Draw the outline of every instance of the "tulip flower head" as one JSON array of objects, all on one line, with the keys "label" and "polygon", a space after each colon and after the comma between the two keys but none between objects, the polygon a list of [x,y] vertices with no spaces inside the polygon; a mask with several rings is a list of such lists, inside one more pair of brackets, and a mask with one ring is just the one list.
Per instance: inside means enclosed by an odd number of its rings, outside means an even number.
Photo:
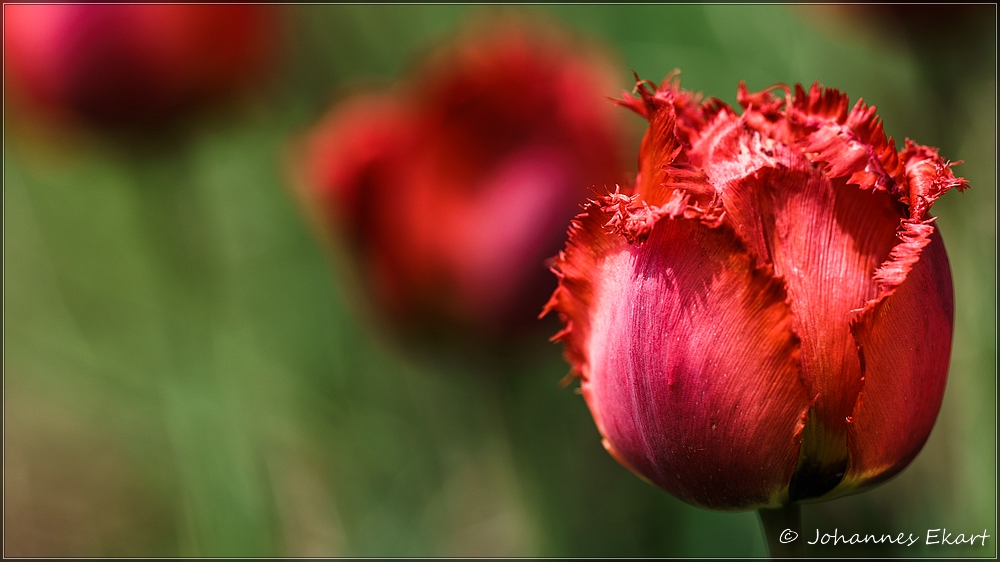
[{"label": "tulip flower head", "polygon": [[399,326],[505,336],[534,325],[536,313],[556,285],[544,263],[563,246],[565,227],[592,193],[623,178],[623,127],[606,95],[616,90],[614,74],[599,55],[541,26],[507,22],[494,29],[474,28],[424,61],[393,93],[358,95],[337,106],[311,136],[307,157],[309,199],[335,235],[347,241],[362,263],[363,273],[382,312]]},{"label": "tulip flower head", "polygon": [[685,501],[702,507],[731,510],[776,507],[803,500],[832,498],[869,488],[897,474],[916,456],[929,434],[943,398],[954,322],[952,281],[942,238],[929,213],[932,203],[948,189],[967,187],[935,150],[907,140],[902,152],[886,137],[874,109],[833,89],[776,86],[757,94],[739,86],[740,114],[718,99],[701,100],[670,77],[659,86],[643,81],[619,103],[645,117],[650,124],[642,142],[634,195],[617,192],[592,201],[571,225],[569,242],[553,267],[560,282],[545,311],[557,310],[566,327],[559,335],[607,449],[622,465]]},{"label": "tulip flower head", "polygon": [[267,6],[237,5],[4,5],[4,46],[7,77],[15,92],[30,106],[57,120],[80,120],[97,126],[135,128],[161,126],[194,108],[230,95],[254,83],[269,62],[276,44],[275,11]]}]

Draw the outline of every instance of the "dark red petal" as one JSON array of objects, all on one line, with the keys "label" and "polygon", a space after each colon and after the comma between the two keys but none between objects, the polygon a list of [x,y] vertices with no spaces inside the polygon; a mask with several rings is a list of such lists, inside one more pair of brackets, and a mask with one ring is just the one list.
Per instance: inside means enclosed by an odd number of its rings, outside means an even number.
[{"label": "dark red petal", "polygon": [[[570,245],[559,261],[560,289],[552,303],[568,323],[562,335],[572,361],[583,378],[582,391],[610,451],[622,464],[691,504],[722,509],[742,509],[780,505],[787,500],[788,485],[797,462],[802,428],[810,404],[799,378],[796,339],[791,330],[791,317],[781,283],[763,271],[755,269],[743,246],[728,228],[713,228],[678,196],[660,209],[633,209],[634,217],[621,217],[623,196],[612,196],[592,205],[574,224]],[[628,238],[645,241],[629,244]]]},{"label": "dark red petal", "polygon": [[746,242],[759,267],[773,265],[775,275],[785,280],[794,318],[793,329],[801,340],[802,376],[811,395],[817,397],[814,413],[805,437],[804,451],[815,471],[834,484],[847,462],[846,423],[861,389],[861,367],[849,326],[853,311],[877,295],[878,289],[873,273],[888,256],[896,241],[895,232],[901,218],[887,192],[868,193],[846,184],[846,178],[830,180],[797,150],[763,136],[740,121],[733,121],[710,137],[703,137],[705,172],[720,191],[727,221]]},{"label": "dark red petal", "polygon": [[901,240],[874,275],[880,291],[853,319],[851,326],[864,365],[864,385],[849,425],[850,467],[844,480],[832,494],[838,495],[881,482],[903,469],[917,454],[930,433],[942,400],[950,356],[953,322],[953,292],[950,270],[942,238],[927,214],[934,201],[950,188],[966,189],[967,181],[953,175],[950,164],[939,157],[936,150],[907,141],[907,146],[899,156],[906,173],[906,182],[900,190],[900,196],[910,203],[910,218],[902,220],[896,236]]},{"label": "dark red petal", "polygon": [[[788,130],[798,137],[793,145],[814,163],[824,166],[821,174],[781,143],[757,138],[734,123],[725,135],[699,140],[713,151],[705,158],[707,174],[720,189],[728,217],[755,253],[774,265],[776,275],[785,278],[795,317],[794,329],[802,341],[803,376],[810,390],[817,393],[816,406],[804,434],[802,470],[818,474],[827,484],[804,485],[803,497],[822,492],[842,471],[845,453],[853,458],[854,450],[844,448],[845,420],[859,407],[850,405],[860,394],[865,356],[854,355],[859,327],[865,328],[895,288],[904,282],[934,230],[926,214],[935,199],[952,187],[966,188],[934,150],[908,142],[905,150],[897,155],[873,110],[860,102],[845,116],[846,96],[814,86],[807,98],[799,87],[787,119],[796,126]],[[894,470],[906,465],[922,444],[939,406],[950,346],[950,318],[945,325],[935,318],[936,325],[928,330],[934,339],[943,334],[935,332],[947,325],[949,348],[934,348],[926,366],[941,378],[938,390],[929,382],[927,401],[938,401],[918,413],[927,431],[902,445],[906,452]],[[742,166],[746,179],[719,186],[718,182],[738,174]],[[895,337],[911,333],[917,325],[901,323]],[[883,398],[878,392],[868,399],[870,404]],[[749,108],[745,120],[753,123],[753,109]],[[866,438],[880,431],[869,426]],[[837,494],[853,485],[842,483]],[[852,312],[865,307],[859,318]],[[872,473],[851,478],[873,478]]]},{"label": "dark red petal", "polygon": [[850,468],[834,495],[881,482],[898,473],[916,456],[929,435],[940,407],[945,387],[952,340],[953,314],[953,291],[949,266],[941,236],[933,226],[927,225],[933,232],[909,274],[893,293],[867,310],[852,327],[864,360],[864,386],[848,427],[849,436]]}]

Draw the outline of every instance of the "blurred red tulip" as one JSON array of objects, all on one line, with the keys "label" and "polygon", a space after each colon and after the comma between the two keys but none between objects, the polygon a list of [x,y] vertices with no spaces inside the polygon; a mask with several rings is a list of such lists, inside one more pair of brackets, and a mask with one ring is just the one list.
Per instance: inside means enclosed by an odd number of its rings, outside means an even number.
[{"label": "blurred red tulip", "polygon": [[902,470],[924,446],[942,401],[952,340],[953,290],[945,248],[928,212],[934,200],[952,187],[967,188],[934,149],[908,142],[900,153],[885,135],[874,108],[859,102],[850,110],[847,95],[815,85],[808,91],[779,86],[751,95],[741,83],[738,95],[742,116],[717,99],[703,102],[669,79],[659,87],[639,81],[637,98],[626,95],[622,103],[651,122],[642,144],[635,197],[617,193],[592,201],[570,228],[570,240],[554,268],[561,282],[546,309],[558,311],[566,326],[560,335],[607,449],[623,465],[689,503],[718,510],[776,507],[803,499],[837,497],[878,484]]},{"label": "blurred red tulip", "polygon": [[310,195],[328,224],[347,237],[359,252],[377,300],[393,319],[426,329],[432,324],[497,334],[534,324],[537,311],[555,285],[544,264],[563,244],[566,226],[596,185],[600,190],[623,179],[623,131],[613,105],[604,97],[615,90],[614,74],[592,53],[542,27],[506,23],[490,30],[477,28],[425,61],[394,94],[362,95],[337,106],[312,134],[308,154]]},{"label": "blurred red tulip", "polygon": [[162,125],[195,107],[231,95],[255,82],[269,63],[277,41],[274,7],[247,5],[4,5],[4,44],[7,81],[17,96],[56,119],[81,119],[97,125],[135,127]]}]

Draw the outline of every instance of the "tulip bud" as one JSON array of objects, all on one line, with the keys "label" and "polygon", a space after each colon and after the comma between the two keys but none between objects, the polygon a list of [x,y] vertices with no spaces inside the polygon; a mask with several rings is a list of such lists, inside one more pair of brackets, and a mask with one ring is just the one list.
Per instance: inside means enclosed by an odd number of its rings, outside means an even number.
[{"label": "tulip bud", "polygon": [[563,246],[565,227],[595,188],[616,183],[623,177],[623,130],[614,107],[604,96],[615,90],[613,75],[599,56],[541,26],[507,22],[491,29],[476,27],[426,60],[394,93],[360,95],[337,106],[310,137],[307,158],[308,201],[319,207],[324,223],[349,242],[363,263],[364,273],[383,312],[402,325],[426,330],[432,326],[503,336],[535,323],[535,315],[555,286],[544,262]]},{"label": "tulip bud", "polygon": [[719,100],[702,101],[669,78],[659,87],[643,81],[619,103],[650,120],[642,143],[634,196],[616,193],[592,201],[570,226],[570,240],[554,266],[560,283],[545,310],[557,310],[566,327],[559,335],[608,451],[624,466],[685,501],[702,507],[731,510],[781,506],[798,500],[838,497],[878,484],[900,471],[914,458],[929,435],[942,400],[952,339],[953,291],[944,244],[929,212],[934,200],[951,188],[968,186],[933,149],[907,141],[902,152],[885,136],[875,110],[832,89],[777,86],[752,94],[739,85],[741,115]]},{"label": "tulip bud", "polygon": [[229,96],[257,80],[273,53],[276,36],[273,8],[265,6],[239,5],[4,5],[4,45],[7,76],[17,97],[52,118],[78,120],[109,127],[142,127],[163,125],[193,108]]}]

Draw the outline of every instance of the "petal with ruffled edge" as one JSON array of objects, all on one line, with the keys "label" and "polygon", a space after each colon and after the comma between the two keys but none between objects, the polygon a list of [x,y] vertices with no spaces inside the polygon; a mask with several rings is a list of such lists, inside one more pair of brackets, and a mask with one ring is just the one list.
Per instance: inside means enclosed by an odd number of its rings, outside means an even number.
[{"label": "petal with ruffled edge", "polygon": [[864,360],[864,386],[848,426],[850,467],[840,486],[832,492],[831,497],[880,483],[896,474],[911,462],[928,438],[941,405],[946,381],[952,340],[953,310],[951,277],[942,239],[932,225],[928,227],[934,231],[927,246],[922,250],[920,259],[894,293],[867,311],[853,329]]},{"label": "petal with ruffled edge", "polygon": [[671,72],[660,87],[638,79],[636,90],[640,97],[634,97],[625,92],[616,103],[633,111],[649,120],[650,124],[642,140],[639,156],[639,170],[635,181],[636,191],[645,203],[652,205],[661,205],[669,201],[676,191],[682,191],[690,197],[692,201],[711,207],[717,194],[716,189],[708,182],[702,170],[690,162],[688,158],[691,138],[701,134],[712,122],[722,121],[734,115],[727,105],[714,98],[700,104],[700,99],[681,89],[674,78],[676,74]]},{"label": "petal with ruffled edge", "polygon": [[[708,157],[708,175],[720,188],[727,217],[762,262],[771,264],[787,286],[794,318],[793,329],[802,341],[802,375],[816,403],[805,437],[803,464],[792,495],[798,499],[820,495],[835,486],[843,474],[848,460],[846,418],[850,416],[861,388],[862,373],[856,343],[849,329],[852,312],[878,293],[873,273],[889,255],[896,242],[895,234],[901,218],[887,192],[866,192],[846,184],[845,178],[830,179],[798,151],[735,123],[725,139],[717,142]],[[739,154],[739,158],[716,154],[721,151]]]},{"label": "petal with ruffled edge", "polygon": [[848,426],[849,435],[850,467],[842,483],[830,495],[839,495],[882,482],[902,470],[919,452],[931,431],[943,398],[952,341],[954,314],[951,274],[942,238],[927,213],[935,200],[951,188],[966,189],[967,181],[953,175],[950,163],[943,160],[935,150],[908,141],[899,158],[906,174],[905,195],[909,204],[910,218],[903,220],[898,235],[901,241],[874,276],[879,284],[879,294],[857,314],[851,325],[863,361],[864,385]]},{"label": "petal with ruffled edge", "polygon": [[569,358],[583,378],[581,388],[609,451],[620,463],[689,503],[717,509],[746,509],[786,503],[789,483],[795,468],[809,401],[799,377],[798,348],[782,284],[763,270],[755,269],[742,243],[715,218],[703,218],[680,193],[663,207],[638,209],[622,204],[629,199],[617,194],[590,205],[574,224],[568,249],[559,258],[560,287],[550,303],[562,316],[568,328],[557,337],[566,342]]}]

